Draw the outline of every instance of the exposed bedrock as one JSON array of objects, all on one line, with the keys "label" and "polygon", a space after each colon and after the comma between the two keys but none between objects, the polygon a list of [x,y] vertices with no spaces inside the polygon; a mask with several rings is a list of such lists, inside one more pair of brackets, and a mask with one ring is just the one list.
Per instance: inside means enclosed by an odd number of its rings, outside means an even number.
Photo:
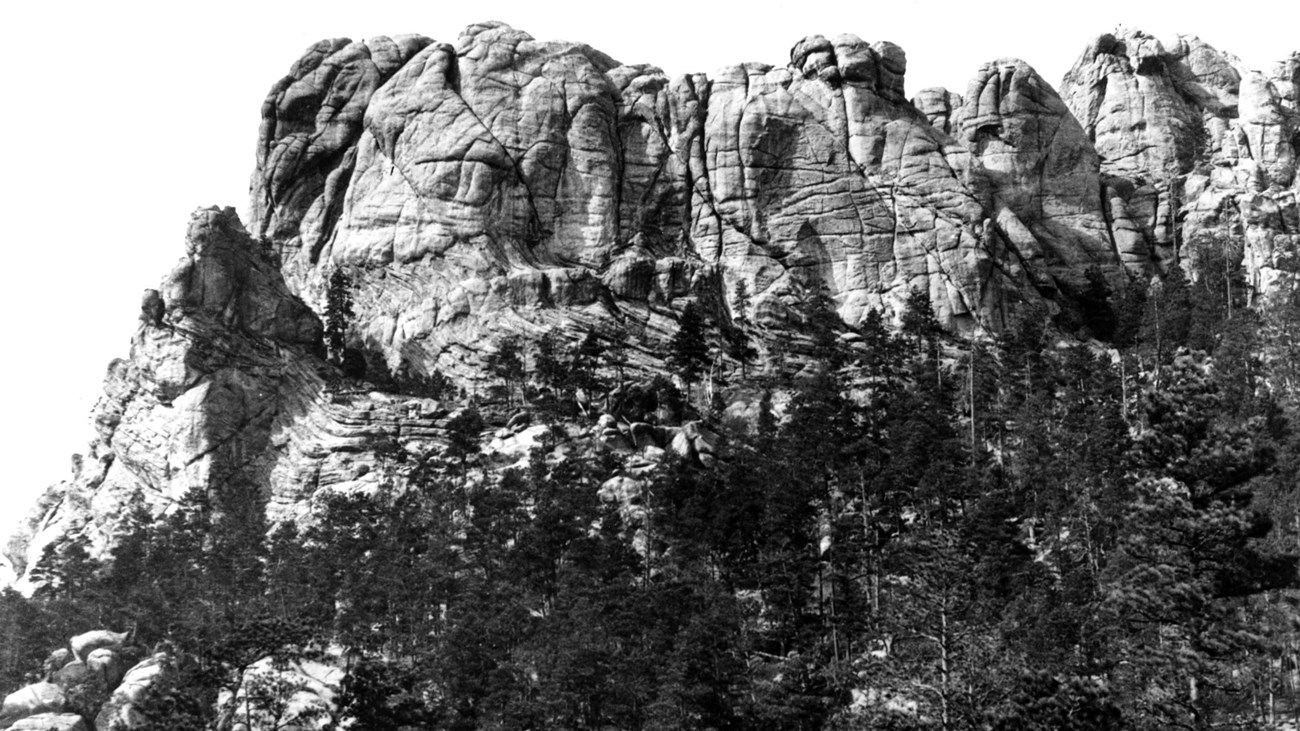
[{"label": "exposed bedrock", "polygon": [[[289,283],[307,301],[318,301],[329,269],[346,266],[359,282],[357,339],[387,357],[389,368],[473,370],[476,350],[503,333],[535,334],[551,324],[630,332],[652,346],[673,332],[673,301],[695,297],[725,321],[735,281],[746,281],[757,321],[772,322],[789,307],[818,290],[832,295],[845,321],[857,322],[872,308],[895,317],[911,288],[927,289],[941,318],[963,332],[996,327],[1023,301],[1055,296],[1054,277],[1076,277],[1075,263],[1121,266],[1106,232],[1099,185],[1083,192],[1096,169],[1045,190],[1031,190],[1029,151],[1015,149],[1021,138],[1044,139],[1069,119],[1049,86],[1031,94],[1032,70],[1008,77],[1008,97],[985,109],[1014,137],[973,164],[962,125],[936,126],[904,96],[905,57],[900,47],[847,36],[805,38],[793,47],[786,67],[750,63],[671,79],[651,65],[623,65],[583,44],[538,41],[503,24],[471,25],[455,43],[375,41],[319,44],[272,91],[265,106],[259,150],[319,149],[308,175],[299,156],[263,154],[253,181],[254,227],[281,250]],[[356,75],[383,80],[377,88],[350,81],[320,92],[329,69],[371,63],[363,49],[378,45],[414,49],[397,71]],[[1094,164],[1076,124],[1045,156],[1057,168]],[[365,109],[359,129],[342,112],[360,106]],[[1040,120],[1024,105],[1045,104]]]}]

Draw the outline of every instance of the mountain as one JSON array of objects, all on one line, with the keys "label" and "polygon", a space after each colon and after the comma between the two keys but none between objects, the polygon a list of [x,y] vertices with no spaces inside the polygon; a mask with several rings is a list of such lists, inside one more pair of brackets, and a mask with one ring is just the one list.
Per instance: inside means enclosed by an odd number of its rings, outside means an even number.
[{"label": "mountain", "polygon": [[718,323],[734,320],[737,282],[751,293],[746,317],[775,333],[811,295],[828,294],[844,323],[858,326],[872,309],[897,324],[912,289],[928,293],[941,322],[958,334],[998,333],[1022,311],[1073,312],[1093,267],[1115,292],[1234,240],[1254,297],[1293,279],[1300,224],[1297,175],[1299,55],[1261,74],[1190,36],[1170,50],[1138,30],[1102,35],[1081,54],[1058,92],[1023,62],[1004,58],[981,67],[962,95],[937,88],[905,98],[903,49],[850,36],[805,38],[794,45],[786,68],[752,64],[671,79],[652,66],[624,66],[587,45],[538,41],[501,23],[468,27],[452,45],[420,36],[323,41],[310,48],[271,89],[263,106],[247,233],[230,212],[200,211],[192,222],[186,258],[148,301],[129,359],[112,364],[95,418],[102,434],[71,481],[52,490],[8,554],[18,568],[33,562],[47,539],[85,524],[102,549],[125,498],[139,490],[153,506],[220,477],[233,459],[289,510],[321,485],[348,482],[359,466],[339,448],[375,433],[436,441],[437,425],[399,400],[359,397],[356,403],[323,403],[316,323],[303,301],[321,312],[329,273],[340,267],[354,280],[356,316],[348,340],[366,354],[370,371],[417,376],[438,372],[462,382],[484,383],[483,359],[503,336],[535,340],[550,327],[625,341],[637,367],[656,368],[685,302],[697,302]]},{"label": "mountain", "polygon": [[[525,464],[533,446],[554,455],[606,449],[633,461],[599,480],[604,495],[631,509],[645,480],[671,454],[705,471],[718,463],[724,422],[757,423],[775,393],[777,415],[798,411],[798,382],[809,377],[829,337],[869,360],[873,327],[914,328],[920,315],[948,332],[933,362],[968,359],[971,443],[976,441],[975,349],[1037,322],[1065,341],[1124,347],[1096,311],[1159,294],[1169,279],[1202,281],[1220,266],[1228,304],[1243,298],[1261,310],[1286,302],[1300,272],[1300,53],[1262,74],[1191,36],[1168,47],[1137,30],[1099,35],[1055,89],[1022,60],[1000,59],[983,65],[964,91],[905,91],[906,57],[901,47],[847,36],[803,38],[782,68],[750,63],[671,79],[654,66],[627,66],[584,44],[540,41],[501,23],[482,23],[447,44],[417,35],[323,41],[310,48],[270,90],[262,109],[248,223],[216,207],[193,214],[182,260],[156,290],[146,291],[129,357],[111,363],[94,419],[99,435],[68,480],[47,491],[4,553],[23,591],[52,585],[41,565],[78,544],[92,557],[111,557],[142,513],[157,521],[180,515],[190,495],[244,496],[262,526],[310,522],[331,496],[376,494],[448,451],[471,413],[484,413],[470,440],[484,445],[483,474]],[[542,352],[580,353],[585,346],[596,371],[618,372],[617,387],[555,387],[574,403],[555,431],[539,414]],[[678,378],[686,403],[669,406],[653,376],[681,370],[688,310],[706,326],[699,373]],[[326,346],[332,321],[344,323],[342,353]],[[753,356],[733,347],[738,333],[753,339]],[[817,325],[821,303],[830,303],[834,325]],[[348,313],[329,303],[345,287]]]}]

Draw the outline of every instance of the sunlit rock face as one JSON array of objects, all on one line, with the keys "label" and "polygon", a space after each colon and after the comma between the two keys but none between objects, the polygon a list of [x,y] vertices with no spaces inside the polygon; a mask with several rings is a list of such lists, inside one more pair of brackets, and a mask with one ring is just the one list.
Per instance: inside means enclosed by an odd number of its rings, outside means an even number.
[{"label": "sunlit rock face", "polygon": [[[99,435],[65,481],[43,495],[0,559],[0,582],[31,590],[30,572],[46,547],[78,539],[103,556],[136,506],[161,517],[188,493],[246,489],[272,520],[303,518],[321,492],[377,490],[407,456],[420,459],[443,449],[454,405],[401,393],[387,375],[416,376],[438,370],[472,394],[493,385],[482,362],[509,335],[534,340],[553,327],[572,342],[587,331],[626,348],[626,367],[644,377],[659,372],[685,302],[695,303],[721,325],[735,315],[737,283],[746,284],[758,345],[801,336],[794,310],[814,295],[827,294],[850,325],[876,310],[896,321],[911,290],[928,291],[937,315],[959,335],[997,331],[1018,314],[1047,318],[1068,308],[1093,269],[1117,292],[1173,265],[1195,270],[1200,256],[1242,257],[1255,294],[1286,292],[1300,265],[1300,183],[1296,174],[1300,53],[1261,73],[1189,36],[1167,46],[1135,30],[1102,35],[1087,47],[1057,92],[1023,60],[999,59],[979,66],[963,93],[925,88],[907,100],[903,49],[850,36],[803,38],[780,67],[750,63],[671,79],[651,65],[624,65],[581,43],[540,42],[503,24],[479,24],[450,44],[415,36],[318,42],[274,85],[263,108],[248,230],[228,208],[196,212],[181,262],[144,300],[129,356],[110,364],[94,419]],[[716,457],[700,429],[670,433],[645,414],[623,421],[609,417],[574,433],[650,462],[669,451],[706,465]],[[337,267],[351,274],[355,313],[348,341],[365,354],[371,387],[350,386],[321,356],[325,283]],[[485,442],[493,465],[514,464],[546,434],[510,417]]]},{"label": "sunlit rock face", "polygon": [[[1116,245],[1090,143],[1055,92],[1024,63],[999,62],[980,69],[971,101],[942,91],[923,112],[906,99],[903,49],[850,36],[804,38],[793,46],[787,65],[746,64],[671,79],[654,66],[622,64],[584,44],[539,41],[505,24],[472,25],[452,44],[411,37],[325,42],[313,47],[272,90],[264,107],[250,228],[280,250],[291,287],[309,301],[319,301],[328,271],[344,266],[359,283],[357,339],[397,370],[472,373],[481,350],[503,334],[533,335],[554,325],[633,335],[652,346],[673,332],[675,301],[698,300],[722,321],[729,317],[735,283],[745,281],[756,320],[771,324],[812,293],[830,294],[844,319],[855,324],[872,308],[896,317],[912,288],[927,290],[940,317],[961,332],[996,329],[1020,304],[1058,297],[1058,282],[1075,282],[1094,264],[1111,274],[1146,266],[1142,240]],[[1042,165],[1064,177],[1044,183]]]},{"label": "sunlit rock face", "polygon": [[196,211],[191,220],[183,258],[155,290],[147,290],[128,357],[113,361],[107,369],[103,393],[92,416],[98,434],[85,455],[75,457],[72,477],[47,491],[16,531],[6,553],[18,589],[31,590],[30,573],[47,546],[71,539],[83,540],[93,555],[101,555],[116,542],[134,508],[142,508],[155,517],[168,514],[186,494],[234,491],[264,507],[271,521],[299,517],[319,490],[372,490],[382,477],[382,460],[374,446],[400,434],[409,450],[419,451],[441,442],[447,410],[431,400],[326,388],[333,369],[321,359],[321,321],[288,289],[270,251],[249,236],[231,208]]},{"label": "sunlit rock face", "polygon": [[1279,280],[1292,281],[1298,265],[1296,157],[1300,142],[1295,92],[1298,56],[1294,54],[1267,73],[1246,69],[1236,57],[1218,51],[1193,36],[1181,36],[1169,46],[1137,30],[1100,35],[1084,52],[1064,79],[1061,94],[1094,143],[1113,217],[1126,216],[1150,245],[1154,259],[1164,268],[1176,262],[1186,267],[1213,250],[1242,258],[1255,293],[1266,294],[1277,290]]}]

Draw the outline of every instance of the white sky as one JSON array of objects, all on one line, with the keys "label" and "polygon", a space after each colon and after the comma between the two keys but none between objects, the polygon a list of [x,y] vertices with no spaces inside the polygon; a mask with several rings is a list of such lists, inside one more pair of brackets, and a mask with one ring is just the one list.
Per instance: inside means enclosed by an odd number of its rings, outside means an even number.
[{"label": "white sky", "polygon": [[1169,39],[1176,33],[1194,34],[1262,69],[1300,47],[1300,11],[1295,3],[1147,2],[1098,0],[1076,5],[1018,0],[992,2],[721,2],[666,0],[647,2],[422,2],[317,0],[313,2],[47,2],[5,2],[0,22],[10,32],[0,50],[7,78],[0,115],[0,214],[6,284],[0,288],[0,317],[5,329],[0,363],[0,534],[4,534],[41,489],[69,475],[69,454],[83,451],[90,435],[89,415],[110,358],[126,356],[143,289],[155,286],[181,255],[188,214],[200,205],[233,205],[244,211],[262,100],[268,88],[312,42],[328,37],[365,37],[413,32],[451,43],[466,24],[500,19],[539,38],[583,41],[626,63],[652,62],[672,74],[703,71],[746,60],[784,65],[790,47],[804,35],[853,33],[868,41],[890,40],[908,53],[907,94],[929,85],[961,91],[981,63],[1001,57],[1023,57],[1055,85],[1092,37],[1123,24]]}]

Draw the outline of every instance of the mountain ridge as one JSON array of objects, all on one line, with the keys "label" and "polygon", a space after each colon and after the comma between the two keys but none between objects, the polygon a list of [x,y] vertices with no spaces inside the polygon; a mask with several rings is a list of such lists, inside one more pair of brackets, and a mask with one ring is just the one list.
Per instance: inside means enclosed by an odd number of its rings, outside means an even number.
[{"label": "mountain ridge", "polygon": [[[981,67],[963,96],[935,88],[904,99],[905,54],[894,44],[812,36],[794,45],[788,69],[752,64],[669,80],[651,66],[626,67],[583,44],[538,42],[502,23],[470,25],[455,47],[420,36],[323,41],[310,48],[266,97],[251,191],[253,238],[240,245],[280,263],[288,290],[322,310],[326,273],[341,265],[355,277],[357,315],[350,338],[368,356],[371,373],[446,374],[462,382],[483,383],[483,360],[502,336],[534,340],[550,328],[595,332],[632,343],[631,357],[642,368],[660,367],[683,301],[693,301],[724,325],[740,315],[777,334],[803,299],[822,291],[851,326],[874,308],[897,323],[907,292],[926,290],[940,319],[961,332],[986,332],[1027,306],[1058,315],[1074,308],[1087,268],[1096,266],[1117,293],[1134,277],[1149,277],[1181,254],[1173,233],[1181,216],[1183,238],[1239,236],[1253,291],[1262,295],[1283,278],[1296,244],[1295,105],[1300,54],[1294,54],[1269,76],[1234,68],[1234,58],[1184,36],[1172,52],[1138,30],[1098,36],[1069,71],[1064,99],[1021,60],[1005,59]],[[191,225],[191,257],[208,237],[240,238],[233,212],[205,212]],[[384,205],[404,211],[414,189],[425,190],[417,225],[383,221]],[[556,74],[588,84],[569,106],[557,107]],[[801,179],[801,162],[838,156],[830,178]],[[399,170],[399,142],[424,171],[425,189]],[[153,491],[173,479],[145,470],[124,482]],[[34,563],[43,541],[8,553],[17,568]],[[753,296],[749,312],[735,313],[735,282],[744,280]],[[604,146],[583,143],[614,140],[642,156],[612,159]],[[897,232],[907,216],[935,216],[922,231]],[[879,194],[881,180],[894,192],[890,207],[860,203]],[[609,204],[608,193],[640,190],[631,206]],[[31,520],[14,544],[52,532]],[[1134,119],[1138,109],[1171,110],[1170,117]],[[803,119],[789,139],[773,144],[790,119]],[[539,179],[552,185],[549,203],[531,192]],[[201,297],[172,277],[173,297]],[[804,134],[807,126],[841,135],[837,141]],[[509,99],[529,88],[533,106]],[[499,107],[497,117],[480,114],[473,105]],[[119,507],[131,491],[122,486],[111,504]],[[114,453],[105,441],[91,461]],[[514,156],[521,147],[552,155]],[[182,481],[159,494],[183,494]],[[537,108],[561,113],[548,123]],[[821,184],[826,197],[803,195]]]}]

